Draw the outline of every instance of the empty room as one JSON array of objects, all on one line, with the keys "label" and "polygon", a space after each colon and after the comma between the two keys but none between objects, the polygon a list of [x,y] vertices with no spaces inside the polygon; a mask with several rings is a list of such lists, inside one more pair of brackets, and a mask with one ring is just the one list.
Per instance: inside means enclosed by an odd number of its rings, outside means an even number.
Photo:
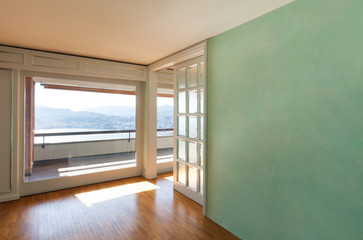
[{"label": "empty room", "polygon": [[363,238],[363,203],[363,2],[359,0],[278,0],[172,1],[76,0],[54,1],[0,0],[0,240],[156,239],[331,240],[355,240]]}]

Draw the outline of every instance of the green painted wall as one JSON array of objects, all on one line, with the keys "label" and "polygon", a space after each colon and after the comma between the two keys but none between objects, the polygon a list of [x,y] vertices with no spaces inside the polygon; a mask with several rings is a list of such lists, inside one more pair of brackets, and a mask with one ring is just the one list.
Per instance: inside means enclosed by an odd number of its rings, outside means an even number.
[{"label": "green painted wall", "polygon": [[288,5],[208,40],[208,102],[207,155],[208,159],[207,216],[244,240],[286,240],[351,240],[362,239],[363,235],[363,0],[297,0]]}]

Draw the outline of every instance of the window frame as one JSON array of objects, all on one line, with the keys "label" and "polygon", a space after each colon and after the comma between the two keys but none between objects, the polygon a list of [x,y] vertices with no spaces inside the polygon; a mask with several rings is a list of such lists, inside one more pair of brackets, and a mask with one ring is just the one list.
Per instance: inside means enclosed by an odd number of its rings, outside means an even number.
[{"label": "window frame", "polygon": [[112,170],[69,177],[62,177],[51,179],[28,182],[25,181],[25,169],[24,165],[25,161],[25,153],[24,155],[25,144],[24,137],[20,137],[19,149],[21,150],[19,160],[20,172],[21,196],[56,190],[101,182],[114,180],[128,177],[139,176],[142,174],[143,164],[143,160],[144,116],[144,82],[140,81],[98,77],[79,76],[75,75],[53,73],[26,71],[21,71],[19,79],[19,96],[21,100],[21,103],[19,107],[20,130],[21,136],[25,136],[25,120],[26,100],[25,85],[26,77],[32,77],[53,78],[67,82],[68,81],[77,81],[105,85],[128,85],[135,86],[136,90],[136,166],[128,168]]}]

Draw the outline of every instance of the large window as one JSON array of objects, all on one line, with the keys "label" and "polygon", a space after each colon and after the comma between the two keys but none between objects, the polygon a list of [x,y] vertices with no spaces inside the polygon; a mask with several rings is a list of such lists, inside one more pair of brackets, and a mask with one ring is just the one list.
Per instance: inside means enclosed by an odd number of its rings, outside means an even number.
[{"label": "large window", "polygon": [[25,137],[25,181],[32,181],[71,176],[132,167],[136,167],[136,87],[131,85],[120,85],[109,87],[99,84],[76,83],[76,81],[44,78],[38,77],[26,77]]},{"label": "large window", "polygon": [[157,137],[157,163],[169,162],[173,162],[173,125],[174,111],[173,104],[174,100],[172,94],[160,94],[157,98],[157,130],[158,128]]}]

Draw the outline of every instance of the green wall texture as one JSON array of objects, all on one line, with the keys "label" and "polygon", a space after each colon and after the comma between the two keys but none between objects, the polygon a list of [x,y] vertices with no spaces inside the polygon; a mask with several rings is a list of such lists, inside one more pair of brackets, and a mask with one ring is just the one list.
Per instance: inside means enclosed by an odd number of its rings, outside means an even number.
[{"label": "green wall texture", "polygon": [[281,8],[208,40],[208,104],[207,153],[208,159],[207,216],[244,240],[285,240],[334,240],[363,239],[363,52],[363,0],[297,0]]}]

